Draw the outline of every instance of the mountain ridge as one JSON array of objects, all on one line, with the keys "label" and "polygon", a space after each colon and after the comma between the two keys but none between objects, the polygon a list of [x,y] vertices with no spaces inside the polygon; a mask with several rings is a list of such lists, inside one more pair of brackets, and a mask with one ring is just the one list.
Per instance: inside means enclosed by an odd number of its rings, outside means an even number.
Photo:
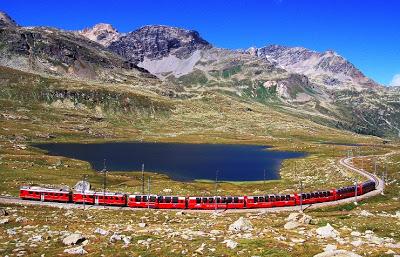
[{"label": "mountain ridge", "polygon": [[[64,31],[47,27],[19,27],[8,21],[5,26],[0,28],[0,37],[4,43],[0,49],[1,54],[0,65],[26,71],[42,72],[63,77],[105,82],[120,83],[125,87],[138,88],[171,98],[190,99],[202,99],[207,93],[219,93],[268,106],[278,107],[281,111],[308,118],[316,123],[364,134],[383,136],[387,134],[397,135],[400,124],[400,115],[397,98],[400,91],[395,89],[390,90],[379,85],[367,77],[353,65],[334,51],[327,51],[320,53],[301,47],[293,48],[275,45],[244,50],[232,50],[215,47],[195,31],[161,25],[147,25],[126,34],[120,33],[109,24],[104,23],[78,31]],[[6,22],[12,18],[5,18]]]}]

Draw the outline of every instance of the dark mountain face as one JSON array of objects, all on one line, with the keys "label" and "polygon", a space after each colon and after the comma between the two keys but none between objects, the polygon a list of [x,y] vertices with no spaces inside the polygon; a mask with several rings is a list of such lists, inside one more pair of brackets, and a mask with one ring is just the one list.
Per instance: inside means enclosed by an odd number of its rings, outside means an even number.
[{"label": "dark mountain face", "polygon": [[124,36],[123,36],[116,41],[110,44],[109,49],[114,52],[124,57],[128,60],[137,63],[142,61],[146,58],[152,59],[161,58],[166,56],[172,54],[179,58],[186,58],[196,50],[211,48],[211,45],[206,41],[200,37],[198,32],[194,31],[171,27],[158,25],[156,26],[145,26]]},{"label": "dark mountain face", "polygon": [[3,27],[14,27],[18,26],[16,22],[7,14],[4,12],[0,11],[0,28]]},{"label": "dark mountain face", "polygon": [[0,65],[23,70],[50,74],[54,75],[69,76],[85,79],[109,79],[114,76],[111,74],[117,71],[127,72],[138,76],[142,73],[136,65],[115,54],[98,44],[74,33],[51,28],[41,27],[28,27],[7,26],[5,27],[0,27],[0,40],[1,44],[0,51]]}]

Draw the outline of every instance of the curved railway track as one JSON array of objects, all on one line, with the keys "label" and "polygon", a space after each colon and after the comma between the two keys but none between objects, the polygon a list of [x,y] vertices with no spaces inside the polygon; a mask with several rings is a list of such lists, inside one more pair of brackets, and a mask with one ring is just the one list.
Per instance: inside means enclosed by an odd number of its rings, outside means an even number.
[{"label": "curved railway track", "polygon": [[[365,199],[382,193],[384,188],[384,181],[377,176],[362,169],[353,166],[351,162],[354,157],[340,158],[339,164],[350,170],[363,176],[369,180],[373,180],[376,184],[376,188],[375,190],[359,196],[329,202],[317,203],[310,205],[303,205],[303,210],[309,209],[313,209],[349,203]],[[70,209],[97,209],[137,211],[144,210],[140,208],[121,207],[113,206],[108,206],[86,205],[70,203],[46,202],[27,200],[23,200],[17,197],[12,197],[0,196],[0,203],[3,204],[36,205]],[[237,209],[217,210],[218,213],[237,213],[260,212],[270,212],[293,211],[301,211],[301,206],[290,206],[288,207],[260,208],[254,209]],[[182,211],[192,213],[196,212],[209,213],[214,213],[214,210],[196,210],[186,209],[182,210],[176,209],[162,209],[165,211],[171,211],[175,212]],[[369,156],[363,156],[360,158],[365,158]]]}]

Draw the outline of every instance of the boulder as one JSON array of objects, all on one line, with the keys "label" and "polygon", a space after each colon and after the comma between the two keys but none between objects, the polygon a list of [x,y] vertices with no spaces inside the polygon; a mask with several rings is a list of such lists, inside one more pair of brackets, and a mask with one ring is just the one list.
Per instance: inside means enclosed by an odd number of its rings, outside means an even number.
[{"label": "boulder", "polygon": [[1,219],[0,220],[0,225],[5,224],[9,222],[9,219],[7,218],[3,218]]},{"label": "boulder", "polygon": [[129,236],[123,236],[122,239],[125,245],[127,246],[131,243],[131,239],[133,239]]},{"label": "boulder", "polygon": [[0,217],[4,216],[8,216],[8,211],[7,213],[6,209],[2,208],[0,208]]},{"label": "boulder", "polygon": [[365,210],[362,210],[360,213],[360,215],[366,217],[373,216],[373,214]]},{"label": "boulder", "polygon": [[327,225],[323,227],[318,227],[320,228],[316,229],[316,232],[320,237],[325,238],[336,238],[340,235],[338,231],[337,231],[328,223]]},{"label": "boulder", "polygon": [[33,242],[39,242],[43,241],[43,239],[42,235],[36,235],[28,239],[28,241]]},{"label": "boulder", "polygon": [[238,243],[230,239],[226,239],[228,240],[224,240],[222,243],[226,244],[226,245],[228,248],[233,249],[237,247],[238,245]]},{"label": "boulder", "polygon": [[299,223],[295,221],[290,221],[288,222],[284,225],[284,227],[285,229],[290,230],[297,228],[299,225],[300,227],[300,223]]},{"label": "boulder", "polygon": [[315,257],[363,257],[353,252],[348,251],[344,250],[332,250],[334,251],[329,251],[320,253],[316,255],[313,256]]},{"label": "boulder", "polygon": [[110,237],[109,241],[112,243],[114,243],[114,242],[122,240],[122,236],[120,234],[116,233],[115,233]]},{"label": "boulder", "polygon": [[85,239],[85,238],[82,234],[78,233],[73,233],[63,239],[62,242],[66,245],[76,245],[82,243]]},{"label": "boulder", "polygon": [[141,228],[143,228],[147,226],[147,224],[146,223],[142,222],[137,225]]},{"label": "boulder", "polygon": [[252,223],[248,220],[242,217],[239,218],[239,219],[234,222],[234,223],[229,226],[229,231],[233,231],[236,232],[252,230],[253,228]]},{"label": "boulder", "polygon": [[196,253],[203,254],[204,248],[206,246],[205,242],[204,244],[203,242],[199,248],[195,250]]},{"label": "boulder", "polygon": [[325,246],[324,251],[327,252],[335,251],[337,248],[337,246],[335,245],[329,244]]},{"label": "boulder", "polygon": [[310,224],[312,220],[312,218],[311,216],[306,214],[302,212],[298,212],[294,213],[291,213],[285,220],[289,222],[291,221],[293,222],[297,222],[301,224]]},{"label": "boulder", "polygon": [[94,232],[95,233],[102,235],[108,235],[109,232],[106,230],[100,228],[96,228]]},{"label": "boulder", "polygon": [[79,247],[69,248],[64,250],[64,253],[76,255],[82,255],[87,254],[87,251],[81,246],[77,246]]}]

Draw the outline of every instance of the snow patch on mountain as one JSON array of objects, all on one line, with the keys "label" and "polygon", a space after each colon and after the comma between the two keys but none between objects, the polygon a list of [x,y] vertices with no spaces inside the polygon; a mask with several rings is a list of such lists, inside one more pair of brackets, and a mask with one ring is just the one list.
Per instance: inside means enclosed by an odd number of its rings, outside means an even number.
[{"label": "snow patch on mountain", "polygon": [[144,68],[153,74],[160,78],[162,78],[171,74],[177,77],[188,74],[188,73],[192,72],[195,65],[201,58],[201,50],[196,50],[192,55],[187,58],[182,59],[178,58],[174,55],[169,55],[161,59],[152,59],[145,57],[143,62],[139,63],[138,66]]}]

